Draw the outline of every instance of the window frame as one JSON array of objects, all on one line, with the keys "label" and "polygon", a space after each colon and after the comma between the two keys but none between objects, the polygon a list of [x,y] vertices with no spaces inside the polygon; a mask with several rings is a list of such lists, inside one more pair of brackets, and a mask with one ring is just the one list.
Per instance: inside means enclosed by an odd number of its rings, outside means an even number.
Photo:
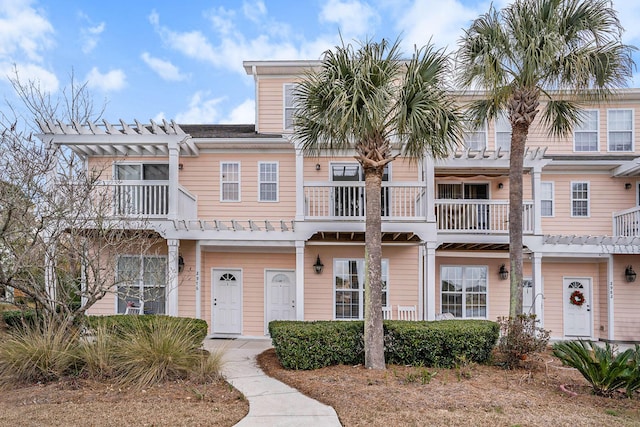
[{"label": "window frame", "polygon": [[[157,286],[157,288],[163,290],[164,305],[162,307],[162,312],[152,313],[155,314],[166,314],[168,301],[167,297],[168,281],[168,256],[164,255],[119,254],[117,257],[115,265],[115,276],[116,280],[115,291],[115,314],[124,314],[126,310],[126,303],[120,312],[119,302],[122,300],[126,302],[135,298],[125,296],[122,299],[119,288],[123,287],[136,288],[143,296],[145,288],[156,288],[155,285],[145,285],[145,260],[158,259],[164,261],[164,284],[161,286]],[[120,281],[120,275],[122,274],[119,269],[120,261],[124,258],[137,259],[139,264],[138,278],[133,281]],[[139,297],[137,303],[139,308],[141,301]],[[153,302],[154,300],[145,301],[142,303]],[[137,282],[137,285],[132,282]]]},{"label": "window frame", "polygon": [[[596,109],[588,109],[583,112],[587,114],[595,113],[595,121],[596,129],[583,129],[582,126],[584,122],[575,126],[573,130],[573,151],[577,153],[590,152],[600,152],[600,111]],[[595,149],[591,149],[585,150],[581,149],[577,149],[576,144],[576,134],[591,134],[595,133],[596,140],[595,143]]]},{"label": "window frame", "polygon": [[[541,181],[540,185],[541,192],[540,196],[541,212],[541,217],[555,217],[555,185],[554,181]],[[544,214],[542,202],[549,201],[551,205],[551,214],[549,215]],[[548,199],[544,197],[544,192],[543,185],[550,185],[550,198]]]},{"label": "window frame", "polygon": [[[511,141],[512,129],[509,119],[506,113],[500,113],[494,120],[494,144],[496,152],[499,148],[498,143],[498,134],[509,134],[509,144],[508,148],[500,147],[500,151],[510,151],[510,145]],[[506,130],[499,129],[499,125],[503,120],[508,127],[508,131]]]},{"label": "window frame", "polygon": [[[241,163],[238,161],[220,161],[220,202],[229,203],[234,203],[241,202]],[[225,180],[224,169],[224,165],[237,165],[237,180],[233,181],[229,181]],[[237,199],[226,199],[224,189],[225,184],[237,184]]]},{"label": "window frame", "polygon": [[[607,110],[607,151],[616,153],[620,152],[624,152],[626,153],[634,151],[634,108],[612,108]],[[630,122],[630,130],[620,130],[618,129],[612,130],[611,122],[611,118],[610,116],[612,112],[620,112],[627,111],[631,113]],[[612,141],[611,134],[614,133],[627,133],[627,131],[630,135],[629,148],[624,150],[612,149]]]},{"label": "window frame", "polygon": [[[480,126],[474,129],[470,124],[465,125],[465,130],[463,133],[463,137],[464,145],[465,149],[480,151],[487,148],[488,144],[488,125],[486,121]],[[469,147],[467,136],[473,134],[483,134],[483,146],[475,148]]]},{"label": "window frame", "polygon": [[[443,294],[456,295],[461,295],[461,309],[462,317],[455,317],[458,319],[488,319],[489,313],[489,267],[486,265],[457,265],[445,264],[440,266],[440,275],[439,279],[440,285],[440,312],[444,313],[443,308]],[[467,316],[466,298],[467,292],[463,282],[460,292],[447,291],[443,291],[443,270],[446,268],[451,268],[462,269],[461,279],[464,283],[465,277],[464,273],[466,269],[479,268],[484,270],[484,276],[485,280],[484,285],[485,290],[484,293],[474,292],[469,294],[485,295],[484,296],[485,303],[484,304],[485,316],[481,317],[475,316]]]},{"label": "window frame", "polygon": [[[366,271],[365,270],[365,258],[333,258],[333,320],[343,320],[347,321],[354,320],[364,320],[364,288]],[[340,262],[355,262],[357,268],[358,288],[337,288],[338,270],[337,264]],[[338,317],[337,309],[338,297],[338,290],[342,293],[352,292],[351,293],[357,292],[358,296],[358,317]],[[390,298],[390,264],[388,258],[383,258],[381,273],[383,281],[383,287],[382,291],[383,299],[383,308],[388,308],[393,307],[389,304]],[[350,275],[352,273],[348,272],[346,274]]]},{"label": "window frame", "polygon": [[[169,181],[169,163],[166,161],[118,161],[112,163],[112,177],[114,181],[135,182],[143,181],[162,182]],[[167,165],[167,180],[149,180],[144,178],[144,165]],[[125,179],[119,178],[118,173],[118,166],[140,166],[140,178],[135,180]]]},{"label": "window frame", "polygon": [[[271,203],[275,203],[279,202],[279,161],[258,161],[258,201],[261,202]],[[262,171],[262,167],[267,165],[275,165],[275,181],[263,181]],[[263,184],[275,184],[275,199],[265,199],[263,194],[263,190],[262,188]]]},{"label": "window frame", "polygon": [[[282,114],[283,114],[282,118],[283,130],[290,133],[293,129],[293,116],[296,110],[294,99],[293,92],[298,85],[298,83],[283,83],[283,99],[282,103],[283,109]],[[287,114],[288,110],[292,112],[291,117],[291,122],[288,126],[287,121]],[[291,89],[291,96],[290,100],[287,96],[289,86]]]},{"label": "window frame", "polygon": [[[590,218],[590,190],[591,190],[589,181],[571,181],[570,192],[570,210],[572,218]],[[574,186],[580,184],[586,184],[586,198],[582,199],[581,197],[580,199],[574,198]],[[580,215],[576,214],[576,206],[574,206],[574,202],[586,202],[586,215]]]}]

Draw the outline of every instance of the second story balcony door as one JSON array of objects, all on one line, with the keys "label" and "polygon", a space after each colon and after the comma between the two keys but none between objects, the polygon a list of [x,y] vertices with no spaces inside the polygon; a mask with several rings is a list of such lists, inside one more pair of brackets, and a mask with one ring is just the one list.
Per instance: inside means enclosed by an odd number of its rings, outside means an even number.
[{"label": "second story balcony door", "polygon": [[124,163],[114,165],[114,177],[118,182],[115,191],[115,214],[120,215],[166,216],[168,212],[169,200],[168,188],[169,172],[169,165],[165,163]]},{"label": "second story balcony door", "polygon": [[[337,217],[348,217],[361,218],[365,216],[365,199],[364,176],[361,166],[356,163],[335,163],[331,165],[331,181],[346,184],[334,187],[333,202],[333,214]],[[381,195],[381,210],[382,216],[389,216],[389,188],[383,188]],[[388,166],[386,166],[383,175],[383,181],[389,181],[389,173]]]},{"label": "second story balcony door", "polygon": [[437,187],[438,191],[438,198],[443,202],[438,209],[439,221],[441,225],[440,229],[458,230],[472,228],[470,229],[485,230],[489,228],[490,219],[489,204],[481,202],[475,202],[474,204],[446,203],[444,201],[449,200],[458,200],[460,199],[477,201],[489,199],[489,184],[485,183],[439,183]]}]

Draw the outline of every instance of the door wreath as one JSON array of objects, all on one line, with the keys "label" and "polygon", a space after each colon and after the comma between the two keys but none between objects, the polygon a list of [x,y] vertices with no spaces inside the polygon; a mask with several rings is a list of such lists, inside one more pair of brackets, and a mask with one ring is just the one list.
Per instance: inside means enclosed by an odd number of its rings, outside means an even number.
[{"label": "door wreath", "polygon": [[585,301],[585,297],[583,293],[578,290],[574,290],[576,291],[573,291],[569,298],[572,305],[581,306],[583,305]]}]

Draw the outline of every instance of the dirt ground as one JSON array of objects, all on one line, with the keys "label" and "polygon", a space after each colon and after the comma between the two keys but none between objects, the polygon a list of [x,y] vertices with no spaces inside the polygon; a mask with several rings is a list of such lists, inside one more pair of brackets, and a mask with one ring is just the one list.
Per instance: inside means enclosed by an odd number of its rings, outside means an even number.
[{"label": "dirt ground", "polygon": [[232,426],[248,413],[248,402],[240,393],[223,380],[206,384],[193,384],[185,382],[174,382],[152,387],[146,390],[120,389],[107,383],[87,380],[68,379],[44,385],[36,385],[0,390],[0,426],[87,426],[100,427],[141,426]]},{"label": "dirt ground", "polygon": [[[609,399],[592,395],[586,382],[576,370],[562,367],[558,360],[547,354],[529,363],[528,369],[508,371],[499,367],[472,364],[455,369],[417,368],[401,366],[390,366],[384,371],[367,370],[362,366],[334,366],[312,371],[289,371],[282,368],[272,348],[258,356],[258,363],[266,373],[298,389],[307,395],[333,407],[344,426],[599,426],[640,426],[640,397],[628,399],[622,395]],[[561,384],[577,395],[573,395],[560,389]]]}]

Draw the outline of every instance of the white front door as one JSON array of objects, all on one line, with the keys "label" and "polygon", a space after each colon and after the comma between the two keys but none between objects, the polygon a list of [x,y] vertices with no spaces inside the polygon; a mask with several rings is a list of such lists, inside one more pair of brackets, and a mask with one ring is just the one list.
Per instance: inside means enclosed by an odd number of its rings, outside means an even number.
[{"label": "white front door", "polygon": [[242,279],[241,270],[212,269],[212,317],[213,333],[232,334],[238,334],[242,333]]},{"label": "white front door", "polygon": [[564,317],[564,335],[574,337],[591,337],[592,333],[592,313],[591,309],[592,305],[591,296],[591,279],[587,278],[564,278],[563,283]]},{"label": "white front door", "polygon": [[273,320],[295,320],[296,316],[296,298],[295,275],[294,271],[271,270],[267,270],[265,279],[266,283],[266,322],[265,329],[268,329],[268,323]]}]

